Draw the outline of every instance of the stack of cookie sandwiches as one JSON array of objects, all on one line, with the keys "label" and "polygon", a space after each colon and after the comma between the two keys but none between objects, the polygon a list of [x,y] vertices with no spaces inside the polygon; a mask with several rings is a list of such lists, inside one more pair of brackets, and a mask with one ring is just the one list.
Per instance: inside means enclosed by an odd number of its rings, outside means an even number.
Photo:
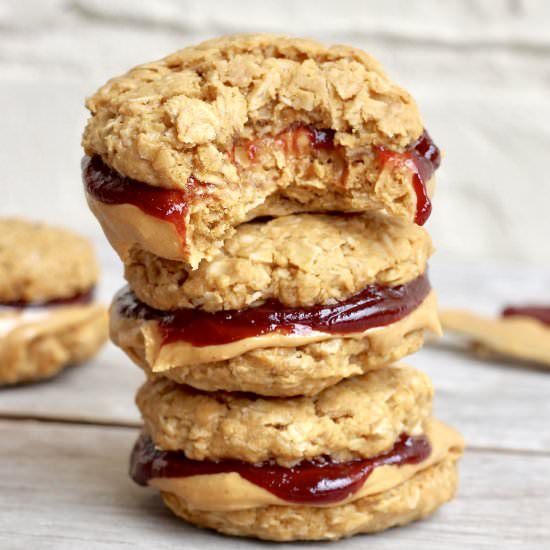
[{"label": "stack of cookie sandwiches", "polygon": [[83,173],[88,203],[123,262],[128,286],[117,294],[111,308],[111,338],[148,374],[136,398],[146,426],[131,455],[131,475],[136,482],[158,488],[168,506],[185,520],[229,534],[276,540],[334,539],[362,532],[374,532],[422,518],[453,497],[457,482],[456,463],[464,447],[460,435],[431,416],[433,390],[427,375],[395,362],[422,347],[425,332],[440,332],[435,300],[426,272],[432,242],[421,226],[429,216],[433,174],[439,163],[439,152],[424,129],[413,98],[387,78],[373,57],[344,45],[328,48],[312,41],[267,35],[240,35],[207,42],[142,66],[108,82],[87,103],[92,114],[85,131]]}]

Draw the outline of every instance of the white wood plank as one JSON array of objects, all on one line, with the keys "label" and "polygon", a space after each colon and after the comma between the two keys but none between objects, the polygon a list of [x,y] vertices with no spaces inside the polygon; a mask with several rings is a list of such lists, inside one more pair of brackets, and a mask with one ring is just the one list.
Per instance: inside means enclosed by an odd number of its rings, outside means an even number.
[{"label": "white wood plank", "polygon": [[[118,549],[185,548],[191,550],[216,546],[220,549],[266,548],[271,545],[222,537],[187,526],[165,510],[155,492],[134,486],[126,474],[129,450],[137,433],[135,429],[67,425],[21,421],[0,421],[0,547],[12,550],[43,549]],[[550,455],[482,452],[467,452],[461,467],[461,486],[458,499],[445,507],[429,520],[373,537],[358,537],[339,543],[338,548],[358,550],[370,545],[378,550],[409,548],[438,549],[542,548],[550,539],[550,527],[545,518],[550,505]],[[311,545],[297,544],[293,548],[312,548]]]},{"label": "white wood plank", "polygon": [[500,361],[488,362],[442,348],[426,348],[406,361],[431,375],[435,387],[434,410],[436,415],[461,430],[470,446],[483,448],[550,451],[550,431],[547,426],[550,415],[550,373]]},{"label": "white wood plank", "polygon": [[96,358],[87,364],[73,367],[62,372],[54,379],[36,384],[0,388],[0,417],[26,417],[44,419],[55,419],[101,423],[139,426],[140,416],[134,404],[134,395],[137,389],[144,380],[144,373],[126,358],[115,346],[109,343]]}]

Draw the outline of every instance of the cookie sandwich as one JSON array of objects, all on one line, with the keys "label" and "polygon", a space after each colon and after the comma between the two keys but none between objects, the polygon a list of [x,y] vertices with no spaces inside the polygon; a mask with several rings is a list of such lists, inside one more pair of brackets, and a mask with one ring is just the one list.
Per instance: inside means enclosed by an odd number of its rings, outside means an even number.
[{"label": "cookie sandwich", "polygon": [[0,218],[0,385],[36,381],[51,377],[67,366],[82,362],[92,357],[106,341],[108,334],[107,312],[105,307],[97,303],[94,298],[94,288],[98,278],[98,265],[91,244],[81,236],[64,229],[16,218]]},{"label": "cookie sandwich", "polygon": [[251,394],[220,392],[201,392],[162,378],[148,381],[139,391],[137,401],[145,422],[145,431],[135,446],[131,461],[131,474],[135,481],[159,489],[166,504],[179,516],[199,525],[213,528],[227,534],[282,541],[293,540],[337,539],[359,533],[372,533],[426,516],[453,496],[457,480],[456,463],[464,445],[459,434],[431,416],[432,386],[427,376],[407,366],[392,366],[350,378],[309,397],[265,398]]}]

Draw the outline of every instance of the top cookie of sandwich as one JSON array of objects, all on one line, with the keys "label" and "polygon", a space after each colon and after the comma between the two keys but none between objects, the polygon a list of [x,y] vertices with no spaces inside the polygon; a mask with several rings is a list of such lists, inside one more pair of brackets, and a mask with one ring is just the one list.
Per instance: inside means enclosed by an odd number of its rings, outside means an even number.
[{"label": "top cookie of sandwich", "polygon": [[98,267],[92,246],[86,239],[68,230],[14,218],[0,219],[0,303],[8,304],[12,303],[31,304],[73,298],[90,290],[94,285],[98,276]]},{"label": "top cookie of sandwich", "polygon": [[[119,240],[150,240],[149,251],[164,257],[184,261],[195,267],[203,257],[209,258],[236,225],[260,215],[279,215],[299,212],[383,210],[409,220],[425,221],[428,199],[423,190],[439,161],[437,148],[426,137],[416,105],[409,94],[389,80],[375,60],[360,50],[342,46],[327,47],[312,41],[263,34],[226,37],[181,50],[161,60],[136,67],[124,75],[111,80],[86,102],[91,114],[82,140],[87,155],[94,158],[83,167],[92,208],[104,224],[112,226],[112,215],[100,207],[132,203],[131,192],[151,193],[150,187],[172,191],[168,199],[181,219],[176,224],[181,243],[159,251],[149,231],[137,229],[137,221],[129,233],[127,219],[117,242],[121,256],[128,250]],[[105,193],[100,184],[107,179],[111,188]],[[108,194],[113,188],[125,190],[115,197]],[[174,209],[167,208],[170,218],[174,222]]]}]

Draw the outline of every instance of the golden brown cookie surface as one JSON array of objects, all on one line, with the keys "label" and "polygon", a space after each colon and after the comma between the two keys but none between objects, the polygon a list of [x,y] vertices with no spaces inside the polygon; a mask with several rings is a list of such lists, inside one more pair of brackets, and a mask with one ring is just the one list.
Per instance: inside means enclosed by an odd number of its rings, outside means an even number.
[{"label": "golden brown cookie surface", "polygon": [[15,218],[2,218],[0,222],[0,303],[20,302],[27,303],[40,303],[71,297],[88,292],[95,284],[98,277],[98,266],[92,246],[85,238],[65,229]]},{"label": "golden brown cookie surface", "polygon": [[450,457],[420,472],[409,480],[387,491],[362,498],[347,504],[323,508],[304,506],[297,507],[273,506],[228,512],[206,512],[189,507],[184,500],[168,492],[163,492],[163,497],[166,504],[175,514],[194,524],[216,530],[229,535],[250,537],[278,541],[307,540],[333,540],[361,533],[374,533],[396,526],[403,525],[427,516],[444,503],[452,499],[456,491],[458,481],[456,457]]},{"label": "golden brown cookie surface", "polygon": [[395,286],[409,282],[424,273],[432,248],[430,237],[423,229],[415,225],[381,215],[358,215],[338,216],[302,214],[282,217],[263,222],[251,222],[238,227],[234,236],[228,239],[218,254],[210,261],[203,261],[197,270],[187,271],[182,263],[163,259],[135,248],[125,266],[125,276],[138,298],[153,307],[164,310],[183,308],[196,308],[212,311],[252,307],[272,298],[289,307],[318,305],[345,299],[373,283]]},{"label": "golden brown cookie surface", "polygon": [[427,376],[409,366],[393,366],[346,380],[314,396],[279,399],[224,392],[204,393],[174,383],[166,379],[150,380],[143,385],[137,396],[137,402],[144,419],[146,430],[162,450],[183,450],[187,457],[195,460],[233,458],[253,463],[272,459],[282,465],[289,465],[301,460],[326,455],[340,461],[372,456],[390,448],[401,433],[417,434],[422,432],[424,422],[430,414],[433,389]]}]

